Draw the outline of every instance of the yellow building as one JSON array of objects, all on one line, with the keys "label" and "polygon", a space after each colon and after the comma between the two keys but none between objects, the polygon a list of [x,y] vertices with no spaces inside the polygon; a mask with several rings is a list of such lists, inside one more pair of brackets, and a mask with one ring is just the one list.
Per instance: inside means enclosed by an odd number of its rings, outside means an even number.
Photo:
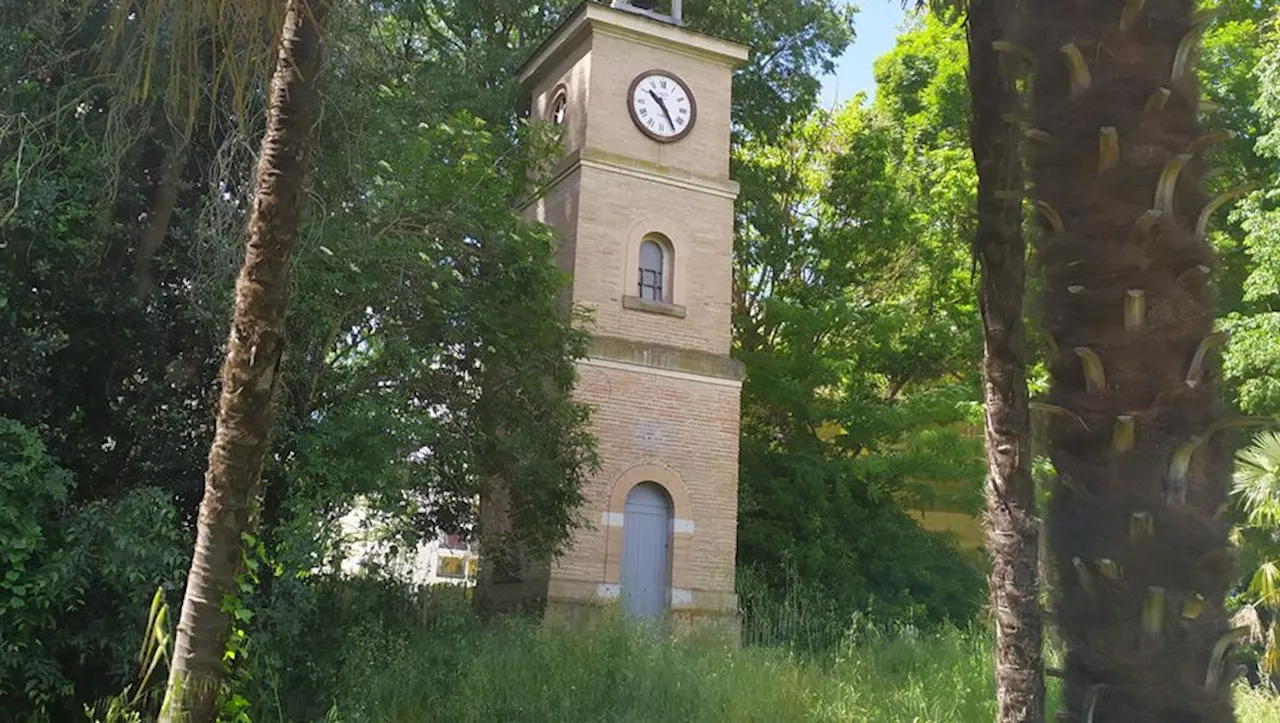
[{"label": "yellow building", "polygon": [[[934,481],[930,485],[941,502],[924,509],[914,505],[909,501],[903,501],[908,513],[925,530],[952,535],[961,549],[970,553],[976,553],[985,544],[981,514],[965,510],[952,501],[965,497],[966,490],[961,489],[962,482],[951,483]],[[828,441],[845,432],[836,422],[828,422],[817,429],[818,438]],[[981,435],[981,429],[962,429],[965,437]]]}]

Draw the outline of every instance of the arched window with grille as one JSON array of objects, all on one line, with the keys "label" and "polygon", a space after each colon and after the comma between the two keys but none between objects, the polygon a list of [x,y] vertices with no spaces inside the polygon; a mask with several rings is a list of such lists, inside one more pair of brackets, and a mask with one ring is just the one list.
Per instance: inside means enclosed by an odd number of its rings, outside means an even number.
[{"label": "arched window with grille", "polygon": [[638,295],[641,300],[657,302],[668,302],[669,274],[666,273],[667,254],[662,245],[654,239],[646,239],[641,244],[639,250],[639,260]]}]

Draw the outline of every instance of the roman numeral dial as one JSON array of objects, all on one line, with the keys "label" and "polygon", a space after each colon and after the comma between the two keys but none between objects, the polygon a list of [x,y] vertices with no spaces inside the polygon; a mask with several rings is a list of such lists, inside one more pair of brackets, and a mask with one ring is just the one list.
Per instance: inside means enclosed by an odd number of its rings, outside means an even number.
[{"label": "roman numeral dial", "polygon": [[693,94],[685,83],[671,72],[658,70],[643,72],[633,80],[627,97],[631,117],[641,132],[659,142],[673,142],[681,139],[691,131],[696,121],[697,108]]}]

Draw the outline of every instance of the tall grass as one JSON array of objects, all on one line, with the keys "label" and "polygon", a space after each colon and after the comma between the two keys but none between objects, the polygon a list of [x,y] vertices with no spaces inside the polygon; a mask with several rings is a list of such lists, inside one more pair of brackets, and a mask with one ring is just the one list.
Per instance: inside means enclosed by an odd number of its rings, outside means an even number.
[{"label": "tall grass", "polygon": [[[507,722],[538,723],[605,721],[624,723],[865,721],[875,723],[987,723],[995,714],[990,632],[979,626],[968,629],[944,628],[925,633],[912,625],[877,625],[858,615],[836,636],[833,623],[806,622],[800,609],[787,625],[754,625],[771,643],[736,646],[712,635],[676,638],[657,629],[643,629],[607,615],[572,627],[511,619],[484,626],[472,614],[468,599],[458,589],[400,590],[376,584],[346,587],[315,621],[332,635],[309,631],[310,645],[293,648],[291,676],[267,675],[263,687],[244,691],[254,702],[240,722],[271,723],[327,719],[331,723]],[[1280,723],[1280,697],[1241,686],[1236,690],[1240,723]],[[90,722],[129,723],[151,718],[131,709],[140,699],[127,692],[107,705],[105,717],[86,709]],[[1050,711],[1058,705],[1058,687],[1050,682]],[[819,632],[830,635],[827,647],[815,647]],[[139,660],[149,669],[147,647]],[[1047,663],[1061,665],[1052,653]]]},{"label": "tall grass", "polygon": [[[878,632],[869,628],[851,630],[838,651],[824,655],[802,654],[778,647],[731,647],[712,637],[678,640],[655,631],[639,630],[612,619],[576,629],[509,621],[485,628],[448,615],[433,621],[413,637],[389,638],[372,629],[364,632],[358,652],[350,657],[329,720],[342,723],[431,721],[484,722],[498,721],[725,722],[852,721],[924,723],[984,722],[995,718],[989,635],[985,631],[948,629],[925,634],[909,628]],[[1280,698],[1240,688],[1240,720],[1245,723],[1280,723]],[[1057,690],[1051,685],[1050,706],[1056,708]]]},{"label": "tall grass", "polygon": [[1237,719],[1243,723],[1280,723],[1280,696],[1261,690],[1253,690],[1241,685],[1237,687],[1236,701],[1237,705]]},{"label": "tall grass", "polygon": [[846,654],[822,657],[803,656],[774,648],[730,649],[716,639],[678,641],[655,632],[632,630],[617,621],[577,630],[508,622],[491,628],[470,630],[468,636],[431,636],[374,645],[351,663],[349,680],[332,718],[344,721],[648,721],[800,721],[901,720],[942,721],[991,720],[995,712],[987,674],[989,651],[980,636],[951,631],[923,639],[867,640]]}]

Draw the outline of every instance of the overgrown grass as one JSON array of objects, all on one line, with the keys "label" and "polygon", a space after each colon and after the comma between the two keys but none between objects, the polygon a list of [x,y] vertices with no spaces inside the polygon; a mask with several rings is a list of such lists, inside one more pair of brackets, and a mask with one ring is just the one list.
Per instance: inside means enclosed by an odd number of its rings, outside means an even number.
[{"label": "overgrown grass", "polygon": [[1237,719],[1243,723],[1280,723],[1280,697],[1270,693],[1259,690],[1252,690],[1242,685],[1237,688]]},{"label": "overgrown grass", "polygon": [[[995,716],[989,637],[985,632],[952,630],[923,634],[908,629],[885,633],[855,630],[839,653],[823,656],[793,654],[782,648],[728,647],[716,639],[677,640],[655,633],[630,630],[615,620],[582,629],[509,622],[486,628],[441,618],[413,639],[387,640],[371,630],[349,665],[330,720],[347,723],[450,720],[472,722],[507,721],[725,722],[848,721],[950,723],[989,721]],[[1280,698],[1240,689],[1240,720],[1246,723],[1280,723]],[[1051,706],[1056,705],[1056,690],[1050,690]]]}]

